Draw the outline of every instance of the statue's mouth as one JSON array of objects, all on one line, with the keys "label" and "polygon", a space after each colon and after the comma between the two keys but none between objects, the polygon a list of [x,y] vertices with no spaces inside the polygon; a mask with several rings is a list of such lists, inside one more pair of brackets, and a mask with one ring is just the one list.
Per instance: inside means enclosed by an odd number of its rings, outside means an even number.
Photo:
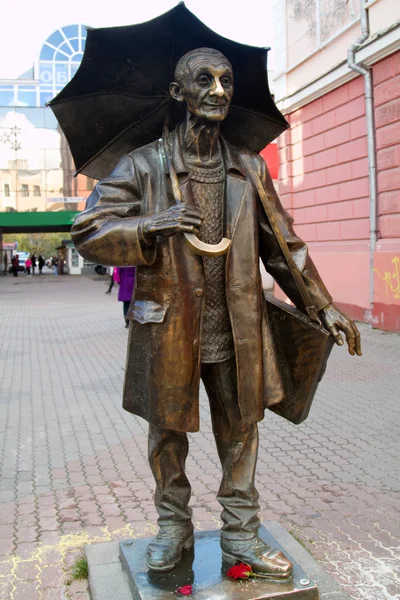
[{"label": "statue's mouth", "polygon": [[222,108],[226,106],[226,102],[216,103],[205,102],[204,105],[211,108]]}]

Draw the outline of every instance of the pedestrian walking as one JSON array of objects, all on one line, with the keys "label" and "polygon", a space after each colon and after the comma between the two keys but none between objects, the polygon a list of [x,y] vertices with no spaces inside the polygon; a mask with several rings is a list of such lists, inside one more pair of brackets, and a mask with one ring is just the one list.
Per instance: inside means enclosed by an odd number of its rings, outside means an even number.
[{"label": "pedestrian walking", "polygon": [[42,255],[39,255],[38,260],[38,264],[39,272],[40,276],[42,274],[42,270],[45,263],[44,259],[43,259]]},{"label": "pedestrian walking", "polygon": [[19,262],[19,258],[17,253],[16,255],[12,257],[12,268],[13,276],[16,277],[18,276]]},{"label": "pedestrian walking", "polygon": [[128,328],[129,326],[128,312],[131,299],[134,287],[135,280],[136,268],[134,267],[119,267],[114,269],[114,278],[116,282],[120,285],[118,296],[118,301],[123,302],[123,313],[125,321],[125,327]]},{"label": "pedestrian walking", "polygon": [[28,257],[26,260],[25,264],[26,274],[27,277],[31,277],[31,272],[32,262],[31,258]]},{"label": "pedestrian walking", "polygon": [[8,261],[7,252],[4,252],[4,256],[3,260],[4,264],[4,275],[8,275],[7,274]]},{"label": "pedestrian walking", "polygon": [[114,273],[116,269],[116,267],[110,267],[110,279],[109,286],[105,294],[111,294],[111,291],[115,283],[114,277]]},{"label": "pedestrian walking", "polygon": [[54,275],[57,276],[58,274],[58,258],[55,256],[53,256],[52,259],[52,266]]},{"label": "pedestrian walking", "polygon": [[31,255],[32,267],[32,275],[36,274],[35,273],[35,269],[37,264],[37,260],[35,254],[33,254]]}]

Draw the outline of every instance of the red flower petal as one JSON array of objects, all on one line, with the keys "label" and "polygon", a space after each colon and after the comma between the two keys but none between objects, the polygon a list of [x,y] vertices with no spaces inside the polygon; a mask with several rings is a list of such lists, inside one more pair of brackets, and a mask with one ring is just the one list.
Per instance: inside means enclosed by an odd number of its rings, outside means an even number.
[{"label": "red flower petal", "polygon": [[238,565],[235,565],[228,570],[227,575],[227,576],[232,578],[235,579],[246,579],[250,577],[253,573],[251,568],[248,564],[244,563],[242,563]]},{"label": "red flower petal", "polygon": [[187,585],[185,586],[180,587],[177,589],[177,593],[182,594],[180,595],[188,596],[192,595],[192,585]]}]

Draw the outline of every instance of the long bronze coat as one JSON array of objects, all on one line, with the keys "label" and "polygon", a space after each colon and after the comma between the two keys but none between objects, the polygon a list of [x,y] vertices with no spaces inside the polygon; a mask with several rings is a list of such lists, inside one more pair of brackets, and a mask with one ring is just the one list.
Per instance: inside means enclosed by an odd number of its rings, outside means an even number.
[{"label": "long bronze coat", "polygon": [[[125,377],[123,405],[125,409],[160,427],[180,431],[193,432],[199,430],[199,400],[200,356],[205,283],[202,259],[192,253],[180,234],[168,238],[159,236],[151,246],[147,246],[141,235],[141,215],[157,213],[166,209],[174,203],[167,167],[163,159],[161,141],[156,141],[123,157],[110,177],[98,183],[87,202],[86,210],[77,216],[72,229],[72,237],[81,255],[89,261],[105,265],[137,265],[137,279],[129,314],[131,319]],[[301,301],[259,199],[246,175],[240,159],[241,150],[220,139],[226,171],[225,236],[233,240],[226,258],[226,291],[236,353],[239,405],[243,420],[250,423],[262,420],[265,407],[280,401],[279,367],[276,363],[267,323],[263,317],[263,299],[259,266],[260,256],[267,270],[296,305],[301,307]],[[292,228],[292,219],[282,207],[263,159],[254,153],[251,160],[274,204],[276,216],[291,251],[318,309],[329,303],[331,299],[308,254],[306,244],[297,237]],[[178,128],[172,135],[172,153],[183,198],[190,204],[194,202],[189,178],[183,159]]]}]

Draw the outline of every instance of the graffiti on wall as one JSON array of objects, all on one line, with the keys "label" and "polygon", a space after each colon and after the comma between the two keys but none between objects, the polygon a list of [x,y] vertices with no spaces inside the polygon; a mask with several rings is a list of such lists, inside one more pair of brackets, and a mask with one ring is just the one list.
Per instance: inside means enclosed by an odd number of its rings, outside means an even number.
[{"label": "graffiti on wall", "polygon": [[385,282],[385,286],[386,296],[388,297],[392,296],[394,300],[395,299],[400,299],[400,256],[394,256],[391,262],[393,266],[392,271],[385,271],[383,275],[377,268],[372,269],[377,275],[379,279]]},{"label": "graffiti on wall", "polygon": [[319,29],[320,33],[320,43],[322,44],[326,42],[331,38],[336,35],[345,27],[355,20],[359,14],[359,2],[352,0],[336,0],[333,2],[330,0],[319,0],[319,13],[320,25]]}]

